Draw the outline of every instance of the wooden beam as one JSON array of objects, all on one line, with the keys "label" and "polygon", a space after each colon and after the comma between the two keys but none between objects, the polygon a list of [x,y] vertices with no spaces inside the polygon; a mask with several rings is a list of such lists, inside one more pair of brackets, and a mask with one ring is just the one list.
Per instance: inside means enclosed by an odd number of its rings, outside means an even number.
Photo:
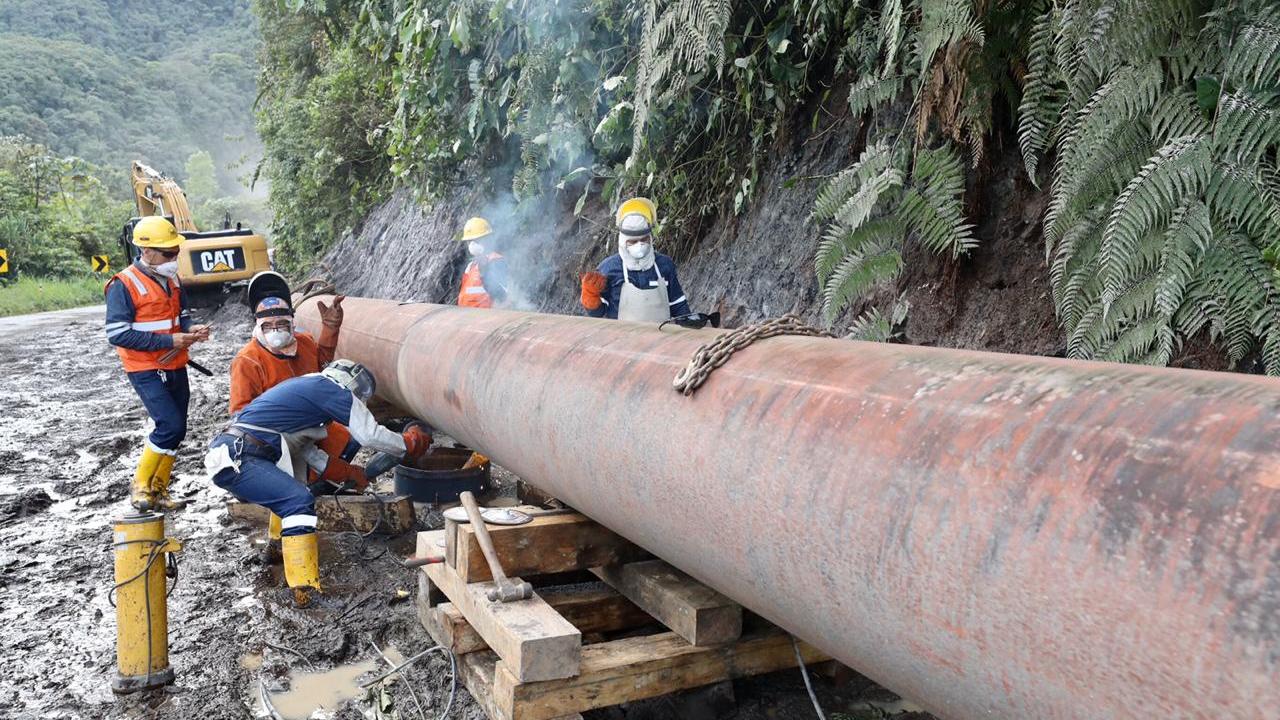
[{"label": "wooden beam", "polygon": [[[522,681],[545,680],[572,676],[578,672],[581,652],[581,633],[535,593],[531,599],[504,603],[488,601],[486,594],[494,583],[466,583],[448,565],[437,564],[424,567],[431,582],[445,594],[487,644],[506,662],[512,674]],[[522,582],[517,576],[512,582]]]},{"label": "wooden beam", "polygon": [[[608,586],[602,583],[593,586],[555,590],[539,593],[542,598],[583,634],[609,632],[633,628],[655,622],[653,618]],[[461,612],[449,602],[431,608],[424,603],[419,607],[419,618],[436,642],[459,655],[488,649],[487,645]]]},{"label": "wooden beam", "polygon": [[[343,495],[340,500],[332,496],[320,496],[316,498],[317,530],[325,532],[355,531],[368,534],[376,526],[379,534],[398,534],[414,529],[416,517],[411,499],[407,496],[384,497],[380,500],[362,495]],[[269,516],[269,511],[264,507],[254,504],[235,501],[227,503],[227,510],[232,517],[265,527]]]},{"label": "wooden beam", "polygon": [[[495,664],[499,661],[497,655],[491,652],[481,652],[459,658],[458,664],[462,680],[468,691],[490,720],[500,720],[493,702],[492,688]],[[573,713],[553,718],[553,720],[582,720],[581,713]]]},{"label": "wooden beam", "polygon": [[[795,667],[796,660],[790,636],[775,629],[765,633],[742,638],[738,642],[716,647],[694,647],[673,633],[629,638],[583,647],[580,673],[572,678],[522,684],[494,654],[481,651],[461,657],[465,682],[492,720],[547,720],[571,713],[621,704],[741,677],[751,676]],[[815,649],[800,642],[801,652],[806,664],[824,661],[829,658]]]},{"label": "wooden beam", "polygon": [[707,646],[733,641],[742,635],[742,607],[736,603],[661,560],[650,560],[624,565],[593,568],[592,572],[691,644],[697,646]]},{"label": "wooden beam", "polygon": [[[536,575],[587,569],[596,566],[617,564],[650,557],[647,552],[608,529],[577,512],[536,515],[528,524],[516,526],[488,526],[496,554],[507,575]],[[457,524],[455,546],[451,561],[465,582],[492,580],[492,574],[477,541],[474,528],[467,524]]]}]

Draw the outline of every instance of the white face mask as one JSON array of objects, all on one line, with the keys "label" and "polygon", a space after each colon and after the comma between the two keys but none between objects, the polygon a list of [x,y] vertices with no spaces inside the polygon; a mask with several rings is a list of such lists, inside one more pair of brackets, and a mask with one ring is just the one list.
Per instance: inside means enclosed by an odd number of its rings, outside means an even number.
[{"label": "white face mask", "polygon": [[484,253],[484,249],[482,245],[475,241],[470,241],[468,244],[468,251],[471,256],[479,256]]},{"label": "white face mask", "polygon": [[627,252],[636,260],[642,259],[648,255],[650,251],[650,243],[643,243],[627,244]]},{"label": "white face mask", "polygon": [[150,266],[153,271],[162,276],[170,278],[174,277],[178,275],[178,263],[175,259],[174,261],[167,261],[157,265],[152,265]]},{"label": "white face mask", "polygon": [[272,330],[263,332],[263,337],[266,344],[273,349],[280,349],[286,347],[292,343],[294,339],[292,332],[287,330]]}]

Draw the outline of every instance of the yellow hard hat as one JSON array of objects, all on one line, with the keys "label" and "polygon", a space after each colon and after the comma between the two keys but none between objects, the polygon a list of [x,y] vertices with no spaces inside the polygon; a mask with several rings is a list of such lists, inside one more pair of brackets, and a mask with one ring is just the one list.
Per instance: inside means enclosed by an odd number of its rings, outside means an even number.
[{"label": "yellow hard hat", "polygon": [[615,222],[620,225],[624,217],[633,214],[639,214],[643,216],[651,226],[656,224],[656,206],[652,201],[644,197],[634,197],[622,203],[617,210]]},{"label": "yellow hard hat", "polygon": [[489,222],[483,218],[479,217],[472,217],[466,221],[460,241],[467,241],[475,240],[492,234],[492,228]]},{"label": "yellow hard hat", "polygon": [[184,238],[178,232],[175,226],[167,218],[160,216],[148,216],[140,219],[135,225],[133,229],[132,241],[135,246],[146,248],[170,248],[178,246]]}]

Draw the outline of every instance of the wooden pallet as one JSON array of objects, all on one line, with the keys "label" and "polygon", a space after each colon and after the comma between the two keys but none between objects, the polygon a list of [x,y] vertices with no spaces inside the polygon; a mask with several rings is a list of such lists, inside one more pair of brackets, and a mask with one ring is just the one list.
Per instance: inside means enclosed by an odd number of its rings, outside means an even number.
[{"label": "wooden pallet", "polygon": [[[744,625],[743,608],[578,513],[521,507],[535,518],[525,526],[489,527],[496,550],[507,572],[534,584],[534,598],[510,603],[492,603],[484,596],[492,581],[470,525],[447,522],[445,529],[418,534],[418,556],[441,557],[442,562],[424,567],[419,577],[418,616],[430,636],[459,656],[459,670],[466,687],[492,720],[538,720],[573,717],[586,710],[612,706],[733,679],[796,667],[792,637],[755,617]],[[807,664],[829,659],[803,642],[799,647]],[[575,571],[585,571],[571,586],[548,585]]]}]

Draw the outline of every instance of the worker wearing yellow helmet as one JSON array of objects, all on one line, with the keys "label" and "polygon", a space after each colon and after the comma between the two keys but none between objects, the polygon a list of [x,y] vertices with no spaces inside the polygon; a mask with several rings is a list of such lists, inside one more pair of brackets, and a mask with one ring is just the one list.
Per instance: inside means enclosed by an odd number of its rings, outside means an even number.
[{"label": "worker wearing yellow helmet", "polygon": [[508,294],[508,268],[504,257],[494,250],[494,231],[489,222],[482,217],[472,217],[466,221],[460,241],[467,243],[468,252],[472,259],[464,272],[458,298],[458,306],[480,308],[501,307],[505,304]]},{"label": "worker wearing yellow helmet", "polygon": [[185,436],[189,396],[187,347],[209,338],[209,326],[192,324],[177,276],[179,247],[183,239],[171,222],[162,216],[150,216],[139,219],[132,230],[132,242],[140,251],[136,261],[111,278],[105,287],[106,305],[105,331],[108,342],[115,347],[130,382],[155,425],[146,441],[130,489],[130,502],[140,511],[179,509],[182,504],[169,499],[169,481],[178,447]]},{"label": "worker wearing yellow helmet", "polygon": [[627,200],[619,206],[615,218],[618,230],[617,252],[601,262],[596,272],[587,272],[582,276],[580,301],[589,316],[645,322],[660,322],[689,313],[687,299],[679,284],[675,263],[670,257],[654,251],[652,233],[656,220],[656,207],[648,198],[638,197]]}]

